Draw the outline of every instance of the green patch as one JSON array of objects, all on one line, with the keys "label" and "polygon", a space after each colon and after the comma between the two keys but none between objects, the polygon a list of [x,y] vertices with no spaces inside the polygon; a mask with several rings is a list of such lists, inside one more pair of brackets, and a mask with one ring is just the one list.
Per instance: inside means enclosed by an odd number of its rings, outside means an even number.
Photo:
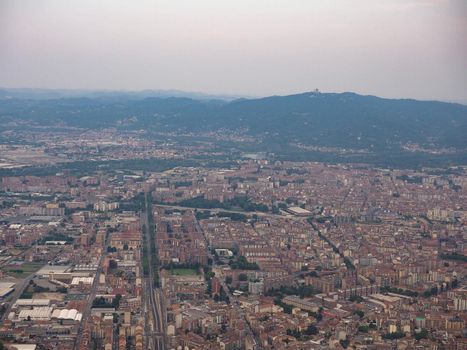
[{"label": "green patch", "polygon": [[199,275],[199,271],[195,269],[185,268],[175,268],[170,270],[172,275],[181,276],[190,276]]},{"label": "green patch", "polygon": [[23,263],[25,264],[17,265],[11,265],[4,268],[3,271],[7,274],[13,277],[18,278],[24,278],[28,277],[31,273],[38,271],[45,264],[41,263]]}]

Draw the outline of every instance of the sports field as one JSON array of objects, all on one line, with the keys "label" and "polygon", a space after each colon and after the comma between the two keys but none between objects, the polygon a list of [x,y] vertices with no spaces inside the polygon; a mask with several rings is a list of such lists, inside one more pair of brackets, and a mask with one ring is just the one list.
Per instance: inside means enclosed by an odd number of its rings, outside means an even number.
[{"label": "sports field", "polygon": [[172,275],[183,276],[198,275],[199,273],[196,269],[184,268],[175,268],[170,270]]}]

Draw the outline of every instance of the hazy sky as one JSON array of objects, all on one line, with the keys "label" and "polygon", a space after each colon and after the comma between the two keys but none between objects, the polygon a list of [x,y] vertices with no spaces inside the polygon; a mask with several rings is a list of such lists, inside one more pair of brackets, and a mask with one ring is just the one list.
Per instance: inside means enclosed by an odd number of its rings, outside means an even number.
[{"label": "hazy sky", "polygon": [[82,88],[91,89],[174,89],[205,92],[256,95],[283,94],[319,89],[326,92],[347,91],[391,97],[432,98],[467,102],[467,0],[180,0],[0,0],[0,87]]}]

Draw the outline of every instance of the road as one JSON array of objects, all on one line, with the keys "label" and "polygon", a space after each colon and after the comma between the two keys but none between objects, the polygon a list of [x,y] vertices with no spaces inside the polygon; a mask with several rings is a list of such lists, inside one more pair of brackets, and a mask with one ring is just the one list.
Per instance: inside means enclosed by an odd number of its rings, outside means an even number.
[{"label": "road", "polygon": [[[222,287],[227,295],[231,303],[238,315],[242,317],[244,321],[246,326],[246,330],[248,334],[255,342],[253,349],[262,349],[260,338],[256,337],[247,319],[246,315],[244,311],[240,306],[235,297],[231,294],[229,289],[223,278],[219,278],[220,283]],[[209,247],[208,246],[207,252],[208,256],[213,263],[212,267],[221,267],[217,265]],[[204,231],[200,225],[197,219],[195,217],[196,229],[200,231],[206,238]]]},{"label": "road", "polygon": [[155,262],[152,260],[156,258],[155,248],[151,243],[150,235],[155,233],[150,231],[150,215],[152,215],[152,205],[148,200],[148,194],[145,192],[145,207],[150,210],[146,210],[142,215],[142,221],[146,227],[146,230],[142,232],[145,235],[144,240],[147,244],[147,254],[149,269],[148,268],[149,276],[144,277],[143,281],[145,293],[143,294],[146,316],[145,330],[146,334],[148,349],[162,350],[166,349],[165,329],[164,308],[161,296],[161,292],[159,288],[154,288],[154,270]]},{"label": "road", "polygon": [[24,260],[24,258],[26,255],[27,254],[35,248],[36,247],[30,247],[19,254],[17,255],[12,256],[5,260],[0,263],[0,265],[1,267],[8,266],[11,262],[15,260],[20,260],[18,261]]},{"label": "road", "polygon": [[[6,304],[6,309],[0,320],[0,324],[1,323],[6,320],[10,312],[12,307],[16,301],[21,295],[24,291],[29,285],[31,280],[37,275],[34,271],[27,277],[19,283],[14,286],[15,290],[6,298],[9,300]],[[19,254],[20,255],[13,256],[6,260],[2,262],[1,266],[7,266],[14,260],[23,260],[27,253],[34,249],[36,247],[31,247]]]},{"label": "road", "polygon": [[12,294],[8,296],[8,300],[11,300],[6,304],[6,308],[0,323],[3,323],[6,319],[7,321],[8,316],[11,311],[12,307],[20,296],[29,285],[31,280],[33,279],[36,274],[35,273],[31,273],[31,275],[24,279],[22,282],[15,285],[15,289]]},{"label": "road", "polygon": [[[187,210],[208,210],[213,213],[223,212],[244,214],[247,215],[251,215],[255,214],[260,217],[279,218],[286,219],[284,218],[291,219],[294,221],[303,221],[307,219],[303,217],[291,216],[285,216],[281,214],[276,214],[260,212],[247,212],[235,210],[228,210],[221,208],[216,208],[206,209],[174,205],[156,204],[157,207],[162,207],[170,209]],[[237,303],[236,298],[231,294],[229,289],[224,279],[219,278],[221,285],[229,298],[232,302],[232,304],[238,314],[244,319],[246,326],[246,330],[248,334],[255,342],[254,349],[262,349],[261,342],[259,338],[255,335],[248,321],[244,310],[241,308],[239,303]],[[206,236],[203,229],[199,224],[198,220],[195,219],[196,225],[196,229],[203,234],[204,238]],[[213,267],[218,267],[215,262],[215,260],[211,253],[209,246],[207,250],[208,257],[212,259],[213,263]],[[294,272],[293,275],[299,276],[304,272]]]},{"label": "road", "polygon": [[98,267],[96,271],[91,289],[89,294],[87,298],[87,304],[82,316],[82,320],[79,325],[77,333],[76,341],[75,342],[74,349],[77,350],[80,348],[81,339],[82,337],[80,336],[82,333],[85,325],[90,316],[92,307],[92,303],[96,296],[97,292],[97,288],[99,284],[99,277],[102,272],[102,268],[103,262],[106,256],[107,250],[108,245],[109,245],[112,233],[108,233],[105,243],[103,247],[103,252],[99,260]]}]

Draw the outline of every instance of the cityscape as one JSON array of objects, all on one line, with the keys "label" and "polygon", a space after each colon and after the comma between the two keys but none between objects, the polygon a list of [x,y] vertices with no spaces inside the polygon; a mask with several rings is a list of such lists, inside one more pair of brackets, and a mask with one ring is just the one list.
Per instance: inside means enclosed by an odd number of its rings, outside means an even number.
[{"label": "cityscape", "polygon": [[467,0],[98,0],[0,0],[0,350],[467,350]]},{"label": "cityscape", "polygon": [[[29,175],[3,176],[1,183],[1,273],[2,323],[0,333],[5,342],[34,343],[41,349],[320,349],[332,348],[381,349],[404,348],[457,349],[465,345],[467,299],[465,243],[467,168],[459,166],[438,173],[432,169],[408,170],[376,168],[359,164],[274,161],[251,154],[229,167],[178,166],[162,171],[111,169],[97,169],[82,176],[69,173],[65,162],[61,173],[40,176],[31,174],[49,167],[17,168],[13,162],[4,171],[31,170]],[[112,140],[127,139],[123,146],[129,160],[148,154],[147,163],[157,163],[155,156],[171,159],[183,155],[181,149],[176,156],[160,147],[113,133]],[[119,145],[92,155],[89,150],[107,142],[105,132],[81,142],[78,148],[96,159],[122,156]],[[70,138],[65,146],[58,135],[54,135],[47,147],[33,152],[54,153],[57,147],[70,156],[78,146]],[[196,148],[185,147],[185,157],[197,152]]]}]

